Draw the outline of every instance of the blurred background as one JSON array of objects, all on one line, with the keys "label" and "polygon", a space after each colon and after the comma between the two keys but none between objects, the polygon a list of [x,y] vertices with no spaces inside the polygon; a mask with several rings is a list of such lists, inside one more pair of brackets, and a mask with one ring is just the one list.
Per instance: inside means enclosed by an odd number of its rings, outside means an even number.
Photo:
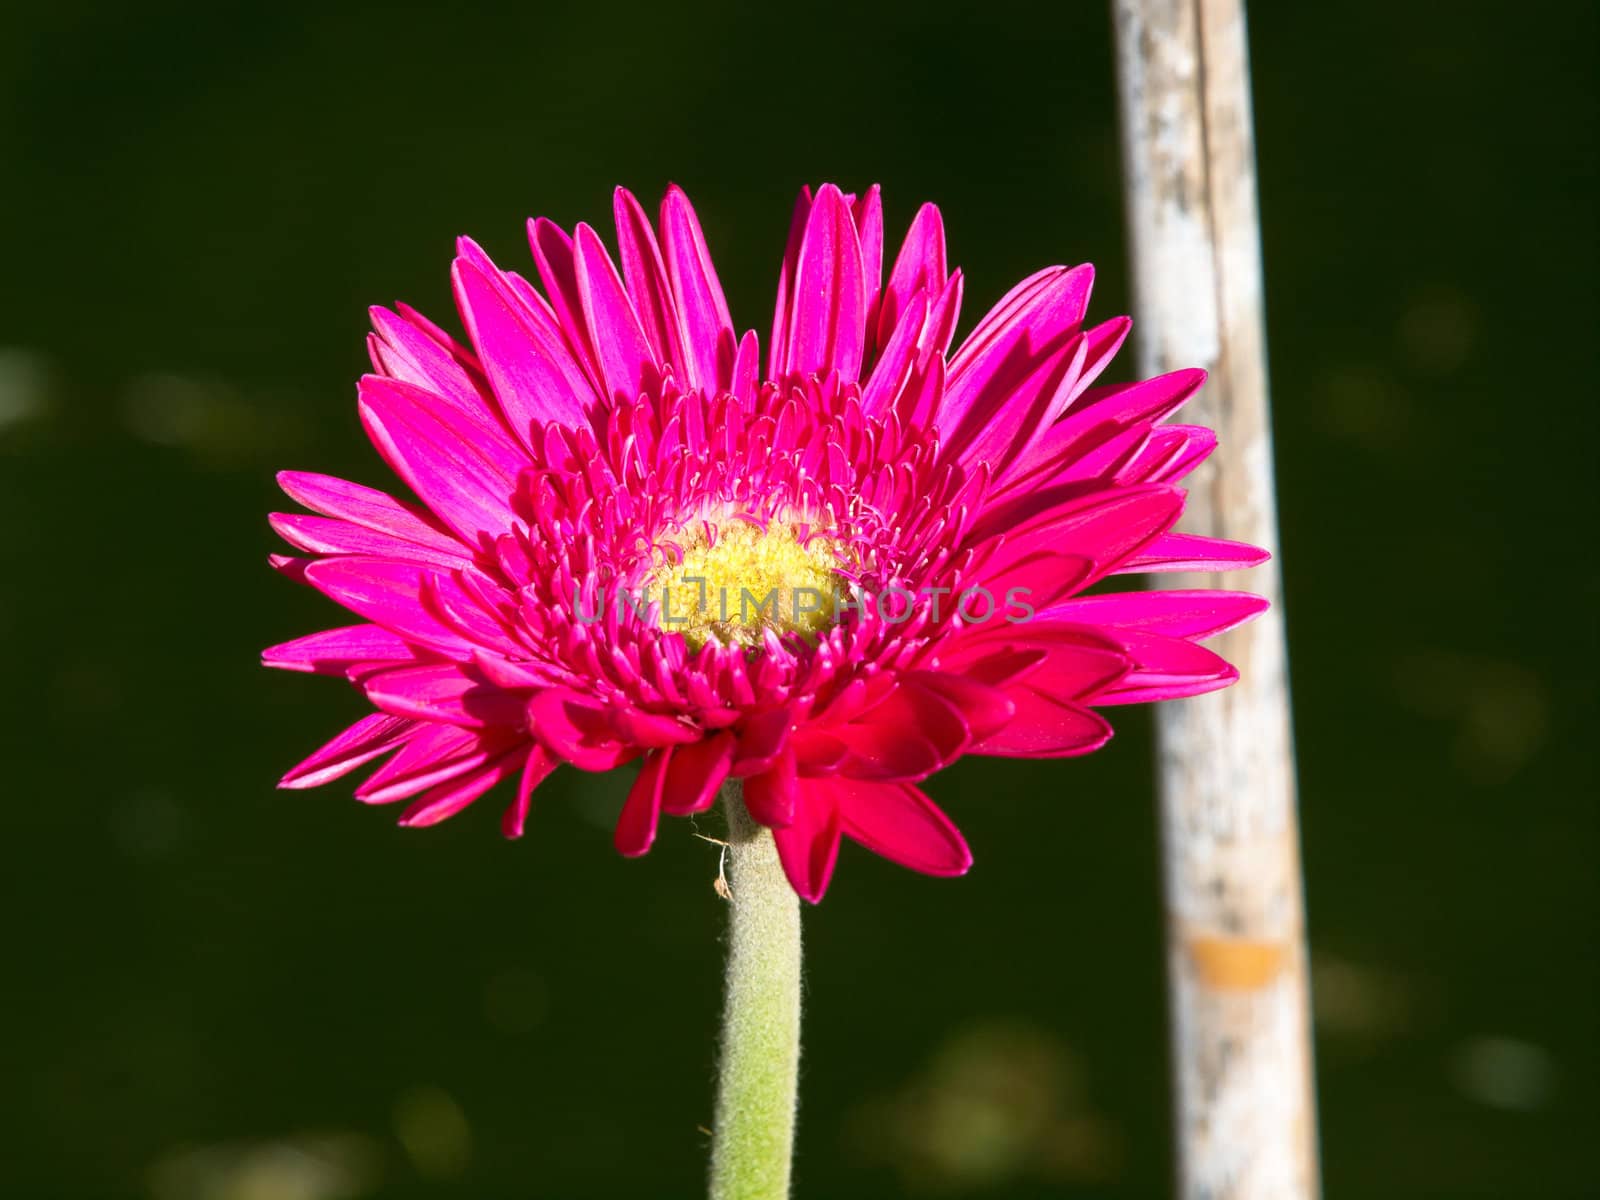
[{"label": "blurred background", "polygon": [[[694,196],[740,325],[765,329],[793,193],[803,181],[881,182],[894,231],[928,198],[942,205],[973,320],[1023,274],[1051,262],[1097,261],[1099,317],[1128,308],[1109,23],[1104,4],[921,4],[896,11],[656,6],[401,8],[73,1],[9,6],[0,23],[0,645],[4,655],[6,943],[0,1098],[7,1196],[170,1200],[332,1200],[339,1197],[692,1197],[702,1189],[724,912],[712,888],[718,852],[676,820],[642,862],[616,858],[607,833],[626,782],[561,773],[542,789],[527,839],[502,841],[492,799],[433,831],[404,831],[334,788],[280,794],[276,776],[362,710],[348,688],[258,669],[258,648],[338,621],[334,607],[266,570],[276,468],[313,469],[389,486],[354,416],[368,304],[402,298],[448,322],[451,239],[469,231],[507,266],[525,261],[524,217],[605,223],[619,181],[652,203],[670,179]],[[1594,6],[1556,3],[1522,13],[1359,1],[1338,6],[1258,4],[1251,15],[1269,322],[1311,936],[1325,1181],[1330,1196],[1571,1196],[1594,1186],[1596,943],[1593,728]],[[924,880],[850,847],[826,904],[807,913],[809,1011],[797,1180],[806,1197],[1126,1197],[1164,1194],[1170,1170],[1160,909],[1148,714],[1123,710],[1111,749],[1068,765],[969,759],[931,787],[968,833],[978,864],[965,882]]]}]

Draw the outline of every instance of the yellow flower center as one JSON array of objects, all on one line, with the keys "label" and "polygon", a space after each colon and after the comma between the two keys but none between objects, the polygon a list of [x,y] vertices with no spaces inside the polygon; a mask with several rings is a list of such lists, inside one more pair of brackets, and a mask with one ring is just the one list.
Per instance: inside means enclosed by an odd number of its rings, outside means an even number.
[{"label": "yellow flower center", "polygon": [[791,525],[775,520],[763,528],[735,519],[719,525],[714,540],[699,532],[683,546],[682,562],[668,562],[657,568],[646,581],[649,598],[660,603],[660,626],[667,631],[681,633],[696,651],[711,639],[726,645],[759,646],[766,630],[799,634],[809,640],[836,621],[836,597],[847,593],[838,572],[834,544],[827,536],[814,533],[803,543]]}]

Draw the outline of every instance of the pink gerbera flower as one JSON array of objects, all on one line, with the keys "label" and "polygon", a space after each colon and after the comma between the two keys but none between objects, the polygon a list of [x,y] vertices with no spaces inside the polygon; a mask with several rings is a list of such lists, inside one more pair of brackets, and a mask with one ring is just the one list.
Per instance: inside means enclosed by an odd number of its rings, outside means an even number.
[{"label": "pink gerbera flower", "polygon": [[749,815],[772,830],[788,879],[811,902],[824,895],[842,836],[922,873],[960,875],[972,861],[960,832],[917,784],[964,754],[1061,758],[1094,751],[1112,735],[1098,708],[1207,693],[1236,679],[1235,669],[1197,643],[1260,612],[1262,599],[1225,591],[1086,591],[1113,574],[1244,568],[1266,557],[1253,547],[1171,532],[1185,505],[1181,481],[1215,446],[1208,429],[1163,423],[1203,382],[1198,369],[1129,384],[1092,387],[1129,331],[1126,318],[1084,327],[1092,268],[1047,268],[1014,287],[951,353],[963,284],[948,268],[939,209],[923,206],[883,282],[883,219],[877,187],[856,198],[828,185],[801,193],[783,262],[764,369],[754,331],[737,335],[695,213],[681,190],[669,189],[655,227],[629,192],[615,193],[621,271],[589,226],[528,225],[540,289],[463,239],[451,274],[467,345],[407,307],[373,309],[372,373],[359,381],[359,413],[372,442],[421,504],[322,475],[282,473],[284,492],[317,515],[273,514],[272,526],[303,554],[273,560],[362,619],[266,650],[268,666],[347,677],[377,708],[293,769],[282,786],[313,787],[384,758],[355,794],[371,804],[408,800],[402,824],[432,825],[515,777],[504,833],[521,835],[534,788],[562,763],[590,772],[640,763],[614,835],[622,854],[644,854],[663,814],[687,815],[710,807],[725,779],[740,779]]}]

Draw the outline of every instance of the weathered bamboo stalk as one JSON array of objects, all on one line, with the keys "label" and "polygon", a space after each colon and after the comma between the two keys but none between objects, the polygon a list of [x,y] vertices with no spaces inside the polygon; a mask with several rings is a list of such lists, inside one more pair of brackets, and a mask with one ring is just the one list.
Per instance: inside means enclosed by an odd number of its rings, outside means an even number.
[{"label": "weathered bamboo stalk", "polygon": [[[1179,1194],[1189,1200],[1298,1200],[1319,1194],[1303,904],[1279,573],[1275,561],[1237,577],[1163,579],[1168,585],[1238,587],[1265,594],[1275,603],[1265,616],[1224,638],[1217,649],[1241,669],[1240,683],[1216,695],[1161,706],[1158,725]],[[1211,377],[1186,416],[1219,431],[1221,449],[1194,477],[1184,529],[1277,548],[1252,123],[1242,0],[1112,0],[1117,39],[1124,159],[1134,285],[1135,331],[1142,375],[1204,365]]]}]

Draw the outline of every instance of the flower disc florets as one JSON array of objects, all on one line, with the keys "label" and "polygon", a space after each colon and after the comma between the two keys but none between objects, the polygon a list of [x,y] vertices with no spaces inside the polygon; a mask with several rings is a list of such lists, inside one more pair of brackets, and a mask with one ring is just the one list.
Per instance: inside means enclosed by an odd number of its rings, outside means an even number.
[{"label": "flower disc florets", "polygon": [[657,620],[664,632],[681,634],[691,650],[698,650],[709,640],[753,649],[760,646],[768,629],[781,637],[792,633],[813,644],[817,634],[836,622],[847,602],[835,541],[824,533],[780,519],[759,524],[732,516],[716,521],[707,520],[683,545],[668,548],[666,561],[647,577],[644,600],[655,603]]}]

